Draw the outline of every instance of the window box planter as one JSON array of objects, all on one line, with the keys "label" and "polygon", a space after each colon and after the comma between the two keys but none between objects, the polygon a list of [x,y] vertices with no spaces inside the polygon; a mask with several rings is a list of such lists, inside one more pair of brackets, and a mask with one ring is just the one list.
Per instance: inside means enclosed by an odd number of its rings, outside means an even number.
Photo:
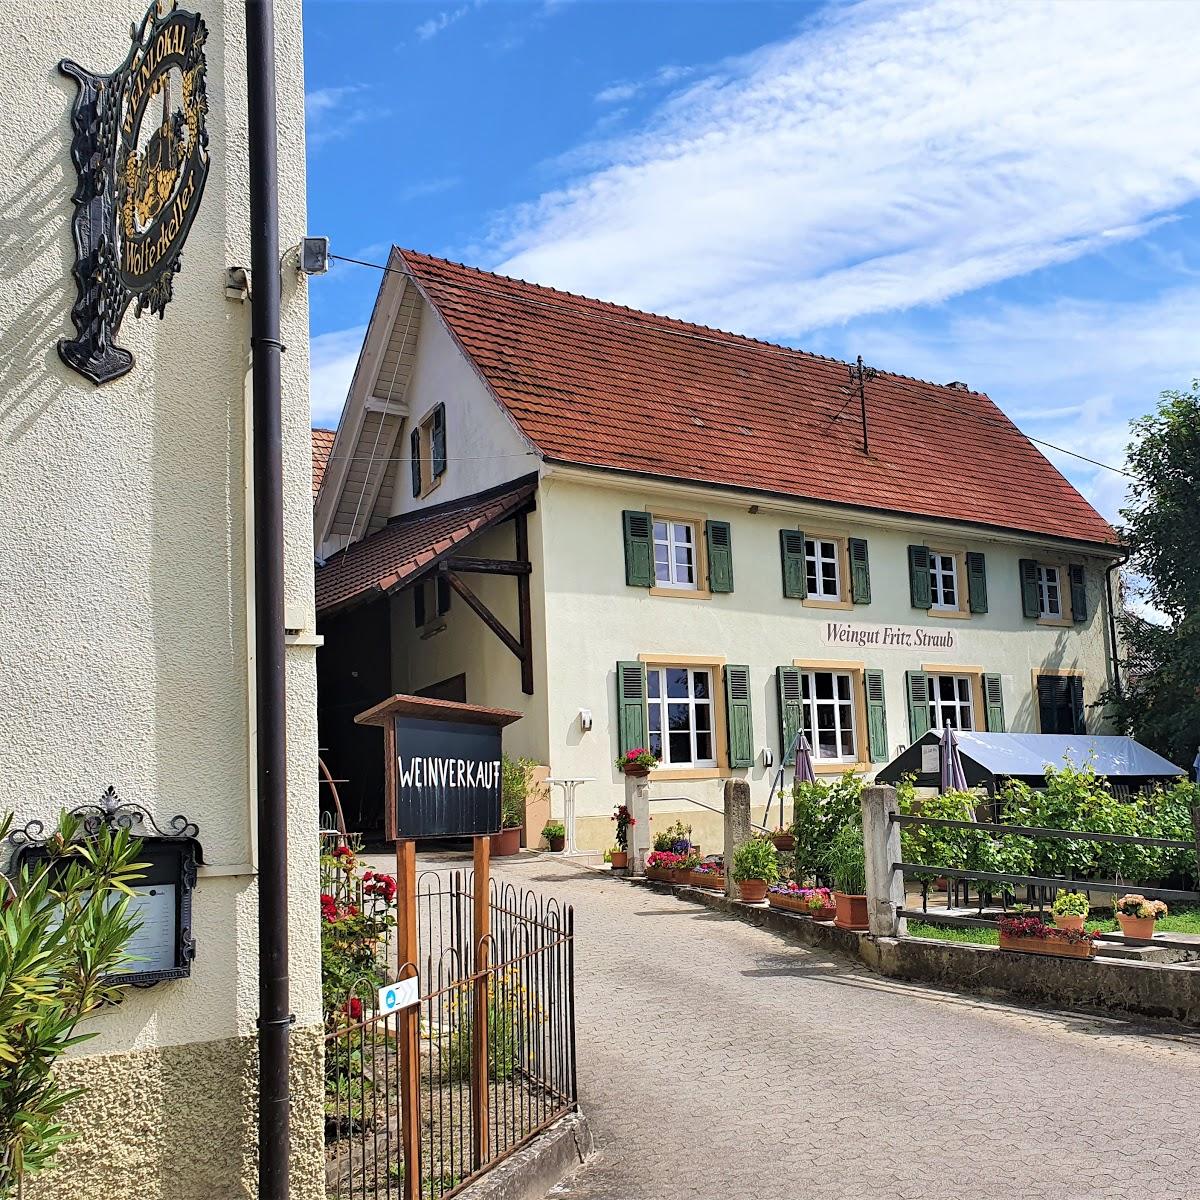
[{"label": "window box planter", "polygon": [[1047,956],[1090,959],[1095,956],[1095,942],[1068,942],[1032,937],[1018,937],[1002,933],[998,936],[1000,949],[1023,953]]},{"label": "window box planter", "polygon": [[725,873],[711,872],[691,872],[691,883],[695,886],[711,890],[723,891],[725,886]]},{"label": "window box planter", "polygon": [[503,828],[500,832],[490,835],[490,854],[494,857],[504,857],[519,854],[522,828],[517,826]]},{"label": "window box planter", "polygon": [[866,895],[849,894],[838,891],[834,893],[835,907],[835,923],[837,927],[853,931],[866,931],[869,927],[867,900]]},{"label": "window box planter", "polygon": [[771,892],[768,896],[768,901],[771,907],[809,917],[819,921],[829,921],[835,919],[836,905],[832,904],[814,909],[805,901],[797,897],[789,896],[783,893]]}]

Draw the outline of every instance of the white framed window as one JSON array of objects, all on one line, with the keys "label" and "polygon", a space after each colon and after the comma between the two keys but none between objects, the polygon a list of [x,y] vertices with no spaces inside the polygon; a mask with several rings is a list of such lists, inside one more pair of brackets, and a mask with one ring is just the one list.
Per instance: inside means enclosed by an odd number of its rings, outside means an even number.
[{"label": "white framed window", "polygon": [[1062,602],[1060,572],[1058,567],[1038,564],[1037,571],[1040,617],[1057,619],[1062,617]]},{"label": "white framed window", "polygon": [[689,522],[660,519],[654,519],[653,530],[655,565],[655,583],[657,587],[688,589],[697,589],[696,526]]},{"label": "white framed window", "polygon": [[836,540],[806,538],[804,543],[807,593],[809,599],[841,600],[841,578],[839,544]]},{"label": "white framed window", "polygon": [[931,592],[931,608],[938,610],[959,610],[959,586],[956,556],[931,551],[929,557],[929,565]]},{"label": "white framed window", "polygon": [[930,729],[941,731],[948,723],[952,728],[970,730],[975,728],[971,679],[966,676],[930,674],[927,678],[929,705]]},{"label": "white framed window", "polygon": [[647,667],[647,700],[650,749],[666,767],[713,767],[717,765],[715,752],[713,674],[707,667]]},{"label": "white framed window", "polygon": [[848,672],[804,671],[801,675],[801,689],[803,730],[816,760],[828,762],[858,762],[852,675]]}]

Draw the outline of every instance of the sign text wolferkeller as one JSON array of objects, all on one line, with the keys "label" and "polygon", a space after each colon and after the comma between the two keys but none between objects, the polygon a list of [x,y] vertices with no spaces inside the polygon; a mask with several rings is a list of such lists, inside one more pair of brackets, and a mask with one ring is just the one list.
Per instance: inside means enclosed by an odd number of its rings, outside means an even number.
[{"label": "sign text wolferkeller", "polygon": [[79,295],[71,311],[77,337],[58,342],[59,355],[65,363],[94,382],[103,383],[127,373],[133,365],[133,354],[114,343],[127,306],[135,300],[137,317],[148,310],[161,318],[172,295],[172,280],[180,265],[180,254],[199,207],[209,169],[204,45],[208,33],[200,16],[155,0],[139,25],[132,27],[129,57],[112,75],[95,74],[67,59],[58,66],[80,86],[72,114],[72,158],[79,176],[74,198],[75,276]]}]

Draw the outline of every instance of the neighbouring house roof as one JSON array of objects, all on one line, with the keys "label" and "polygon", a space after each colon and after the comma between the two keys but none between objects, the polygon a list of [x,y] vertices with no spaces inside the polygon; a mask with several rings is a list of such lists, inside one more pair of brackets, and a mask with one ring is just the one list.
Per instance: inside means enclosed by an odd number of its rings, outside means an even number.
[{"label": "neighbouring house roof", "polygon": [[316,611],[321,616],[408,585],[444,557],[490,527],[510,517],[528,504],[536,489],[536,480],[527,478],[513,484],[394,519],[387,526],[330,557],[315,572]]},{"label": "neighbouring house roof", "polygon": [[335,430],[319,428],[313,428],[311,432],[312,438],[312,484],[314,498],[318,492],[327,467],[335,436]]},{"label": "neighbouring house roof", "polygon": [[866,382],[870,454],[863,454],[859,396],[844,362],[484,272],[406,249],[396,254],[521,430],[549,460],[1014,530],[1091,543],[1116,544],[1114,530],[985,394],[881,371]]}]

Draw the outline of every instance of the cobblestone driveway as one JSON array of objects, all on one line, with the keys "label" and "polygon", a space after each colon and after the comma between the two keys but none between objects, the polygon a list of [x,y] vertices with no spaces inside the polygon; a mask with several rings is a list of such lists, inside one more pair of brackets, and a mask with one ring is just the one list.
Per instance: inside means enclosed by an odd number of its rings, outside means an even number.
[{"label": "cobblestone driveway", "polygon": [[1046,1013],[887,980],[706,909],[544,858],[515,865],[496,863],[497,873],[572,902],[576,910],[579,1074],[581,1100],[603,1149],[598,1161],[554,1194],[572,1200],[790,1199],[1085,1200],[1197,1200],[1200,1180],[1195,1140],[1200,1099],[1200,1040],[1098,1018]]}]

